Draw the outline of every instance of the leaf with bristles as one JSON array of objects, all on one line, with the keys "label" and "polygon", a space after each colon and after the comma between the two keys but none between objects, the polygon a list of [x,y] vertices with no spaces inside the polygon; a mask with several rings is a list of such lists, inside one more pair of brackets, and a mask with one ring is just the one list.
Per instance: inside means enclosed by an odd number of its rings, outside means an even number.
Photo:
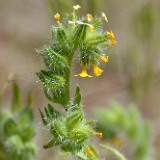
[{"label": "leaf with bristles", "polygon": [[39,111],[44,125],[46,126],[48,123],[47,118],[39,108]]},{"label": "leaf with bristles", "polygon": [[78,111],[76,111],[72,113],[67,117],[66,123],[66,127],[70,130],[72,129],[76,126],[82,122],[83,118],[82,112]]},{"label": "leaf with bristles", "polygon": [[60,111],[59,113],[55,108],[52,108],[54,107],[49,104],[48,105],[48,110],[50,114],[50,117],[51,115],[52,119],[56,119],[60,117],[61,115]]},{"label": "leaf with bristles", "polygon": [[61,142],[58,141],[53,138],[46,144],[44,146],[43,144],[43,148],[47,149],[60,144]]}]

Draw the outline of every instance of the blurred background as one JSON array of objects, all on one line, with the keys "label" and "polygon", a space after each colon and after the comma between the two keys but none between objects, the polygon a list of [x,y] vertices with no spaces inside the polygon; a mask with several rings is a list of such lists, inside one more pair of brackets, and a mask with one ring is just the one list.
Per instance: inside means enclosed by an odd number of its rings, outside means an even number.
[{"label": "blurred background", "polygon": [[[105,12],[109,20],[111,28],[115,34],[117,45],[112,47],[108,50],[109,63],[100,65],[104,71],[102,76],[89,79],[82,79],[73,75],[79,73],[81,69],[76,59],[74,60],[71,87],[73,92],[77,83],[81,86],[84,108],[86,112],[86,116],[90,119],[96,119],[94,112],[95,108],[103,109],[108,107],[111,101],[115,101],[126,109],[129,105],[134,104],[140,113],[143,119],[149,121],[151,128],[151,143],[154,149],[153,154],[158,160],[158,152],[160,148],[160,100],[159,102],[160,94],[160,53],[159,41],[160,33],[160,0],[136,0],[132,1],[122,0],[118,1],[108,0],[35,0],[0,0],[0,88],[2,95],[4,108],[10,106],[11,90],[10,80],[16,79],[22,91],[22,96],[26,96],[29,91],[33,92],[34,105],[33,110],[35,117],[35,124],[37,132],[36,141],[39,147],[37,157],[40,160],[48,157],[48,159],[58,159],[53,149],[44,150],[42,146],[47,139],[48,135],[41,122],[38,108],[43,108],[48,103],[43,93],[43,89],[34,73],[45,67],[41,59],[35,50],[50,42],[51,35],[50,28],[55,23],[53,14],[60,13],[63,18],[67,12],[72,12],[72,5],[80,4],[82,8],[76,12],[81,16],[90,13],[94,15],[100,16],[101,12]],[[123,153],[128,155],[126,145],[122,151]],[[5,85],[7,81],[8,84],[6,88]]]}]

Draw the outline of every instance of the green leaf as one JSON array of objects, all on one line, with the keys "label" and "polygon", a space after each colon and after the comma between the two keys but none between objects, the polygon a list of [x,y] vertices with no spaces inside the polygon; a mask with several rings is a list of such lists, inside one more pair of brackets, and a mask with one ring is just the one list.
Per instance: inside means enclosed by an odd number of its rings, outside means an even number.
[{"label": "green leaf", "polygon": [[16,122],[12,119],[11,118],[7,120],[4,125],[4,133],[7,137],[12,135],[16,133],[17,133],[17,126]]},{"label": "green leaf", "polygon": [[59,121],[53,121],[53,123],[51,123],[50,127],[50,131],[53,136],[56,140],[57,141],[63,142],[62,141],[65,139],[63,138],[66,134],[66,132],[64,124],[62,121],[62,119]]},{"label": "green leaf", "polygon": [[69,68],[69,64],[67,58],[62,55],[61,55],[52,48],[53,47],[47,46],[49,47],[44,47],[44,49],[38,51],[41,55],[42,56],[45,63],[48,68],[52,70],[63,70],[65,68]]},{"label": "green leaf", "polygon": [[11,118],[7,120],[6,119],[4,126],[4,135],[8,136],[7,137],[12,135],[16,133],[17,133],[17,126],[16,122],[12,119]]},{"label": "green leaf", "polygon": [[60,111],[59,113],[55,108],[52,108],[54,107],[49,104],[48,105],[48,110],[50,114],[50,115],[52,118],[52,120],[55,119],[59,118],[61,115]]},{"label": "green leaf", "polygon": [[39,111],[44,125],[46,126],[48,123],[47,118],[39,108]]},{"label": "green leaf", "polygon": [[118,158],[120,159],[118,160],[126,160],[126,158],[117,150],[109,146],[104,145],[100,145],[107,150],[112,153]]},{"label": "green leaf", "polygon": [[19,88],[16,82],[14,80],[12,87],[12,102],[11,107],[13,111],[19,110],[21,106],[21,98]]},{"label": "green leaf", "polygon": [[32,97],[32,93],[30,93],[32,92],[28,93],[27,101],[27,105],[26,106],[30,108],[31,108],[33,101]]},{"label": "green leaf", "polygon": [[81,95],[79,86],[77,84],[76,89],[75,96],[74,103],[78,105],[79,107],[81,104]]},{"label": "green leaf", "polygon": [[61,144],[61,142],[57,141],[53,138],[46,144],[42,146],[44,147],[42,148],[48,149],[46,148],[50,148],[57,145]]}]

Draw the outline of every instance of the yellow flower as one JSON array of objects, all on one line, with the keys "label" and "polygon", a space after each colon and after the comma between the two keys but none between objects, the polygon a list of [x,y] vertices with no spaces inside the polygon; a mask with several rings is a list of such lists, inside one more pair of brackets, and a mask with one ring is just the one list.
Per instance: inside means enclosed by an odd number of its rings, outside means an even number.
[{"label": "yellow flower", "polygon": [[89,24],[89,29],[92,33],[94,30],[94,26]]},{"label": "yellow flower", "polygon": [[94,156],[93,155],[93,154],[92,150],[88,147],[85,148],[87,153],[89,156],[90,157]]},{"label": "yellow flower", "polygon": [[73,6],[74,11],[75,10],[77,10],[82,7],[79,5],[75,5],[77,6]]},{"label": "yellow flower", "polygon": [[103,19],[107,22],[108,22],[108,20],[106,15],[103,11],[101,14],[101,15]]},{"label": "yellow flower", "polygon": [[82,72],[74,76],[80,76],[84,78],[85,77],[93,77],[87,73],[86,66],[82,66]]},{"label": "yellow flower", "polygon": [[114,39],[112,39],[110,43],[112,45],[116,45],[117,41]]},{"label": "yellow flower", "polygon": [[109,61],[109,57],[108,56],[106,57],[101,57],[101,60],[105,62],[108,62]]},{"label": "yellow flower", "polygon": [[95,76],[100,76],[102,74],[103,70],[101,70],[95,63],[93,66],[93,72]]},{"label": "yellow flower", "polygon": [[86,17],[88,21],[91,21],[93,18],[91,14],[87,14]]},{"label": "yellow flower", "polygon": [[55,20],[58,22],[60,21],[60,14],[56,13],[58,14],[54,15]]},{"label": "yellow flower", "polygon": [[107,38],[111,39],[115,39],[114,33],[111,31],[112,32],[107,32]]},{"label": "yellow flower", "polygon": [[107,32],[107,38],[111,40],[112,41],[108,44],[112,45],[115,45],[117,42],[115,39],[114,33],[111,31],[112,32]]},{"label": "yellow flower", "polygon": [[100,137],[101,139],[103,135],[101,132],[100,132],[96,132],[96,135]]}]

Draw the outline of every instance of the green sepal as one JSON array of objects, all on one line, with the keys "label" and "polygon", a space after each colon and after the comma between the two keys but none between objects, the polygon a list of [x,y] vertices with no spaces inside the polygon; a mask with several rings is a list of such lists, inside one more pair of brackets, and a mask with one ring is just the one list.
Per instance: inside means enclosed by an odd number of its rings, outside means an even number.
[{"label": "green sepal", "polygon": [[75,32],[74,32],[73,36],[72,40],[73,38],[73,50],[76,50],[79,45],[83,42],[86,37],[86,33],[87,29],[88,26],[85,24],[78,24],[75,28]]},{"label": "green sepal", "polygon": [[62,116],[61,113],[56,110],[52,105],[48,104],[48,110],[50,115],[53,121],[53,119],[56,119]]},{"label": "green sepal", "polygon": [[94,30],[96,30],[101,29],[102,23],[101,19],[99,18],[93,18],[90,22],[90,24],[94,26]]},{"label": "green sepal", "polygon": [[62,48],[67,51],[70,51],[70,47],[71,45],[70,41],[67,37],[65,30],[64,31],[63,27],[59,27],[57,30],[57,40],[60,44],[61,48]]},{"label": "green sepal", "polygon": [[63,125],[62,122],[63,120],[62,119],[58,121],[58,120],[53,121],[50,125],[50,131],[54,138],[58,141],[62,142],[63,141],[63,137],[66,135],[64,123]]},{"label": "green sepal", "polygon": [[74,112],[69,114],[66,121],[66,126],[68,130],[72,130],[74,127],[79,125],[82,121],[83,117],[82,112],[78,111],[74,111]]},{"label": "green sepal", "polygon": [[[107,35],[105,34],[100,34],[96,33],[98,34],[92,34],[92,35],[87,37],[85,41],[86,44],[92,46],[97,46],[104,43],[108,41]],[[106,45],[107,47],[107,44]]]},{"label": "green sepal", "polygon": [[43,145],[43,148],[47,149],[57,145],[61,144],[61,142],[57,141],[53,138],[52,138],[47,144]]},{"label": "green sepal", "polygon": [[75,96],[74,103],[79,106],[81,105],[81,97],[80,88],[77,84],[76,89]]},{"label": "green sepal", "polygon": [[77,151],[77,152],[82,149],[82,145],[80,145],[76,143],[74,142],[76,141],[66,140],[61,146],[62,151],[68,152],[72,152],[73,153]]},{"label": "green sepal", "polygon": [[83,43],[80,48],[80,52],[81,52],[80,56],[80,60],[82,64],[82,65],[86,65],[87,67],[90,63],[94,64],[95,63],[97,64],[100,59],[103,55],[101,51],[100,52],[99,48],[92,46],[86,45],[88,44]]},{"label": "green sepal", "polygon": [[47,105],[49,106],[45,107],[44,106],[45,116],[41,110],[40,111],[40,115],[41,113],[42,120],[45,125],[47,125],[54,120],[61,117],[61,113],[59,112],[49,104]]}]

